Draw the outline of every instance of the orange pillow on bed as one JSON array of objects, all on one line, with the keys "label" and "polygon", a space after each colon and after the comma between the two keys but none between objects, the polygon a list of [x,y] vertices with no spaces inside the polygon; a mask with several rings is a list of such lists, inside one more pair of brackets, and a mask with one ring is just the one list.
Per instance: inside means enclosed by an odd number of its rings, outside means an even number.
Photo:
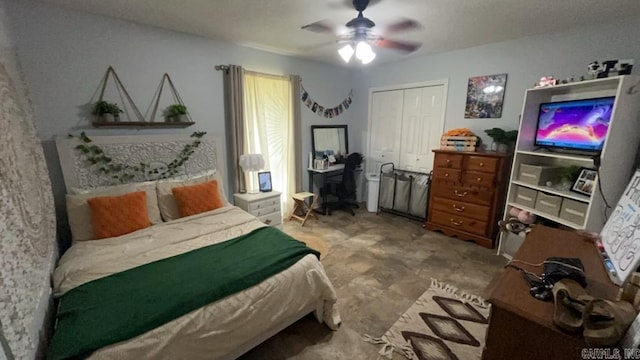
[{"label": "orange pillow on bed", "polygon": [[223,203],[219,195],[218,188],[218,184],[216,180],[194,185],[181,187],[176,187],[171,190],[173,194],[181,217],[184,217],[201,213],[223,207]]},{"label": "orange pillow on bed", "polygon": [[149,227],[151,223],[147,212],[146,195],[145,191],[140,191],[117,196],[109,196],[90,198],[87,202],[91,210],[91,217],[95,238],[100,239],[123,235],[144,228]]}]

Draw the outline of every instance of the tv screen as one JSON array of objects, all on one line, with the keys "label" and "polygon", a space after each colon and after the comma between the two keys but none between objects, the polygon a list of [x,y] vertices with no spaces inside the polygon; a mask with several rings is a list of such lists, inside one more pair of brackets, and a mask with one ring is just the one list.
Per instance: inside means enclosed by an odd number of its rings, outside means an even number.
[{"label": "tv screen", "polygon": [[536,146],[557,148],[591,152],[596,152],[601,150],[608,131],[615,97],[598,98],[546,103],[540,104],[535,142]]}]

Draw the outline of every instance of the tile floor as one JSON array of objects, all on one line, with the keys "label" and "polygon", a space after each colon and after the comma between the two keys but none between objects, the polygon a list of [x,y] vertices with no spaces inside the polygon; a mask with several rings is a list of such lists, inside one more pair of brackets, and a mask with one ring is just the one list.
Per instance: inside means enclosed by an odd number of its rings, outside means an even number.
[{"label": "tile floor", "polygon": [[480,295],[497,270],[505,264],[504,258],[495,255],[495,251],[422,229],[420,222],[386,213],[377,215],[360,208],[353,217],[346,212],[335,211],[332,216],[319,216],[319,220],[309,220],[303,228],[298,222],[285,222],[283,230],[296,238],[313,237],[322,239],[329,249],[321,260],[338,294],[338,302],[343,322],[338,331],[332,331],[317,322],[313,316],[307,316],[244,355],[241,360],[292,359],[377,359],[378,346],[361,341],[361,335],[368,334],[377,337],[381,336],[430,285],[430,279],[434,278],[454,285],[467,292]]}]

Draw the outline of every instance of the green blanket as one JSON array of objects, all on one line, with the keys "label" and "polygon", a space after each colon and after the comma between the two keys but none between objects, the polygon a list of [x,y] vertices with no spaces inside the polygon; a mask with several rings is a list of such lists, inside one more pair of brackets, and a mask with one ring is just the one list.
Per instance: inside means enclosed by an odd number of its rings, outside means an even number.
[{"label": "green blanket", "polygon": [[63,359],[88,355],[93,351],[107,345],[133,338],[205,305],[255,285],[288,268],[306,255],[319,253],[273,227],[265,227],[234,239],[147,264],[83,284],[65,293],[59,301],[56,326],[49,354],[49,359]]}]

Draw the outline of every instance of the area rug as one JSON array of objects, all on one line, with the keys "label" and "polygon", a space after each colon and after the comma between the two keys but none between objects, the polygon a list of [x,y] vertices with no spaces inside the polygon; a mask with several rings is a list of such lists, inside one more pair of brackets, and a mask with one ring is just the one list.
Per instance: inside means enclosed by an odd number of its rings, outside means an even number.
[{"label": "area rug", "polygon": [[309,247],[320,252],[321,254],[321,260],[328,254],[330,248],[329,244],[322,239],[317,236],[312,235],[308,234],[295,234],[294,237],[298,240],[303,242]]},{"label": "area rug", "polygon": [[490,307],[482,298],[459,291],[456,287],[432,279],[430,287],[393,325],[381,338],[375,338],[365,335],[364,340],[376,344],[381,344],[380,356],[392,360],[394,351],[403,355],[408,359],[417,360],[465,360],[480,359],[484,347]]}]

